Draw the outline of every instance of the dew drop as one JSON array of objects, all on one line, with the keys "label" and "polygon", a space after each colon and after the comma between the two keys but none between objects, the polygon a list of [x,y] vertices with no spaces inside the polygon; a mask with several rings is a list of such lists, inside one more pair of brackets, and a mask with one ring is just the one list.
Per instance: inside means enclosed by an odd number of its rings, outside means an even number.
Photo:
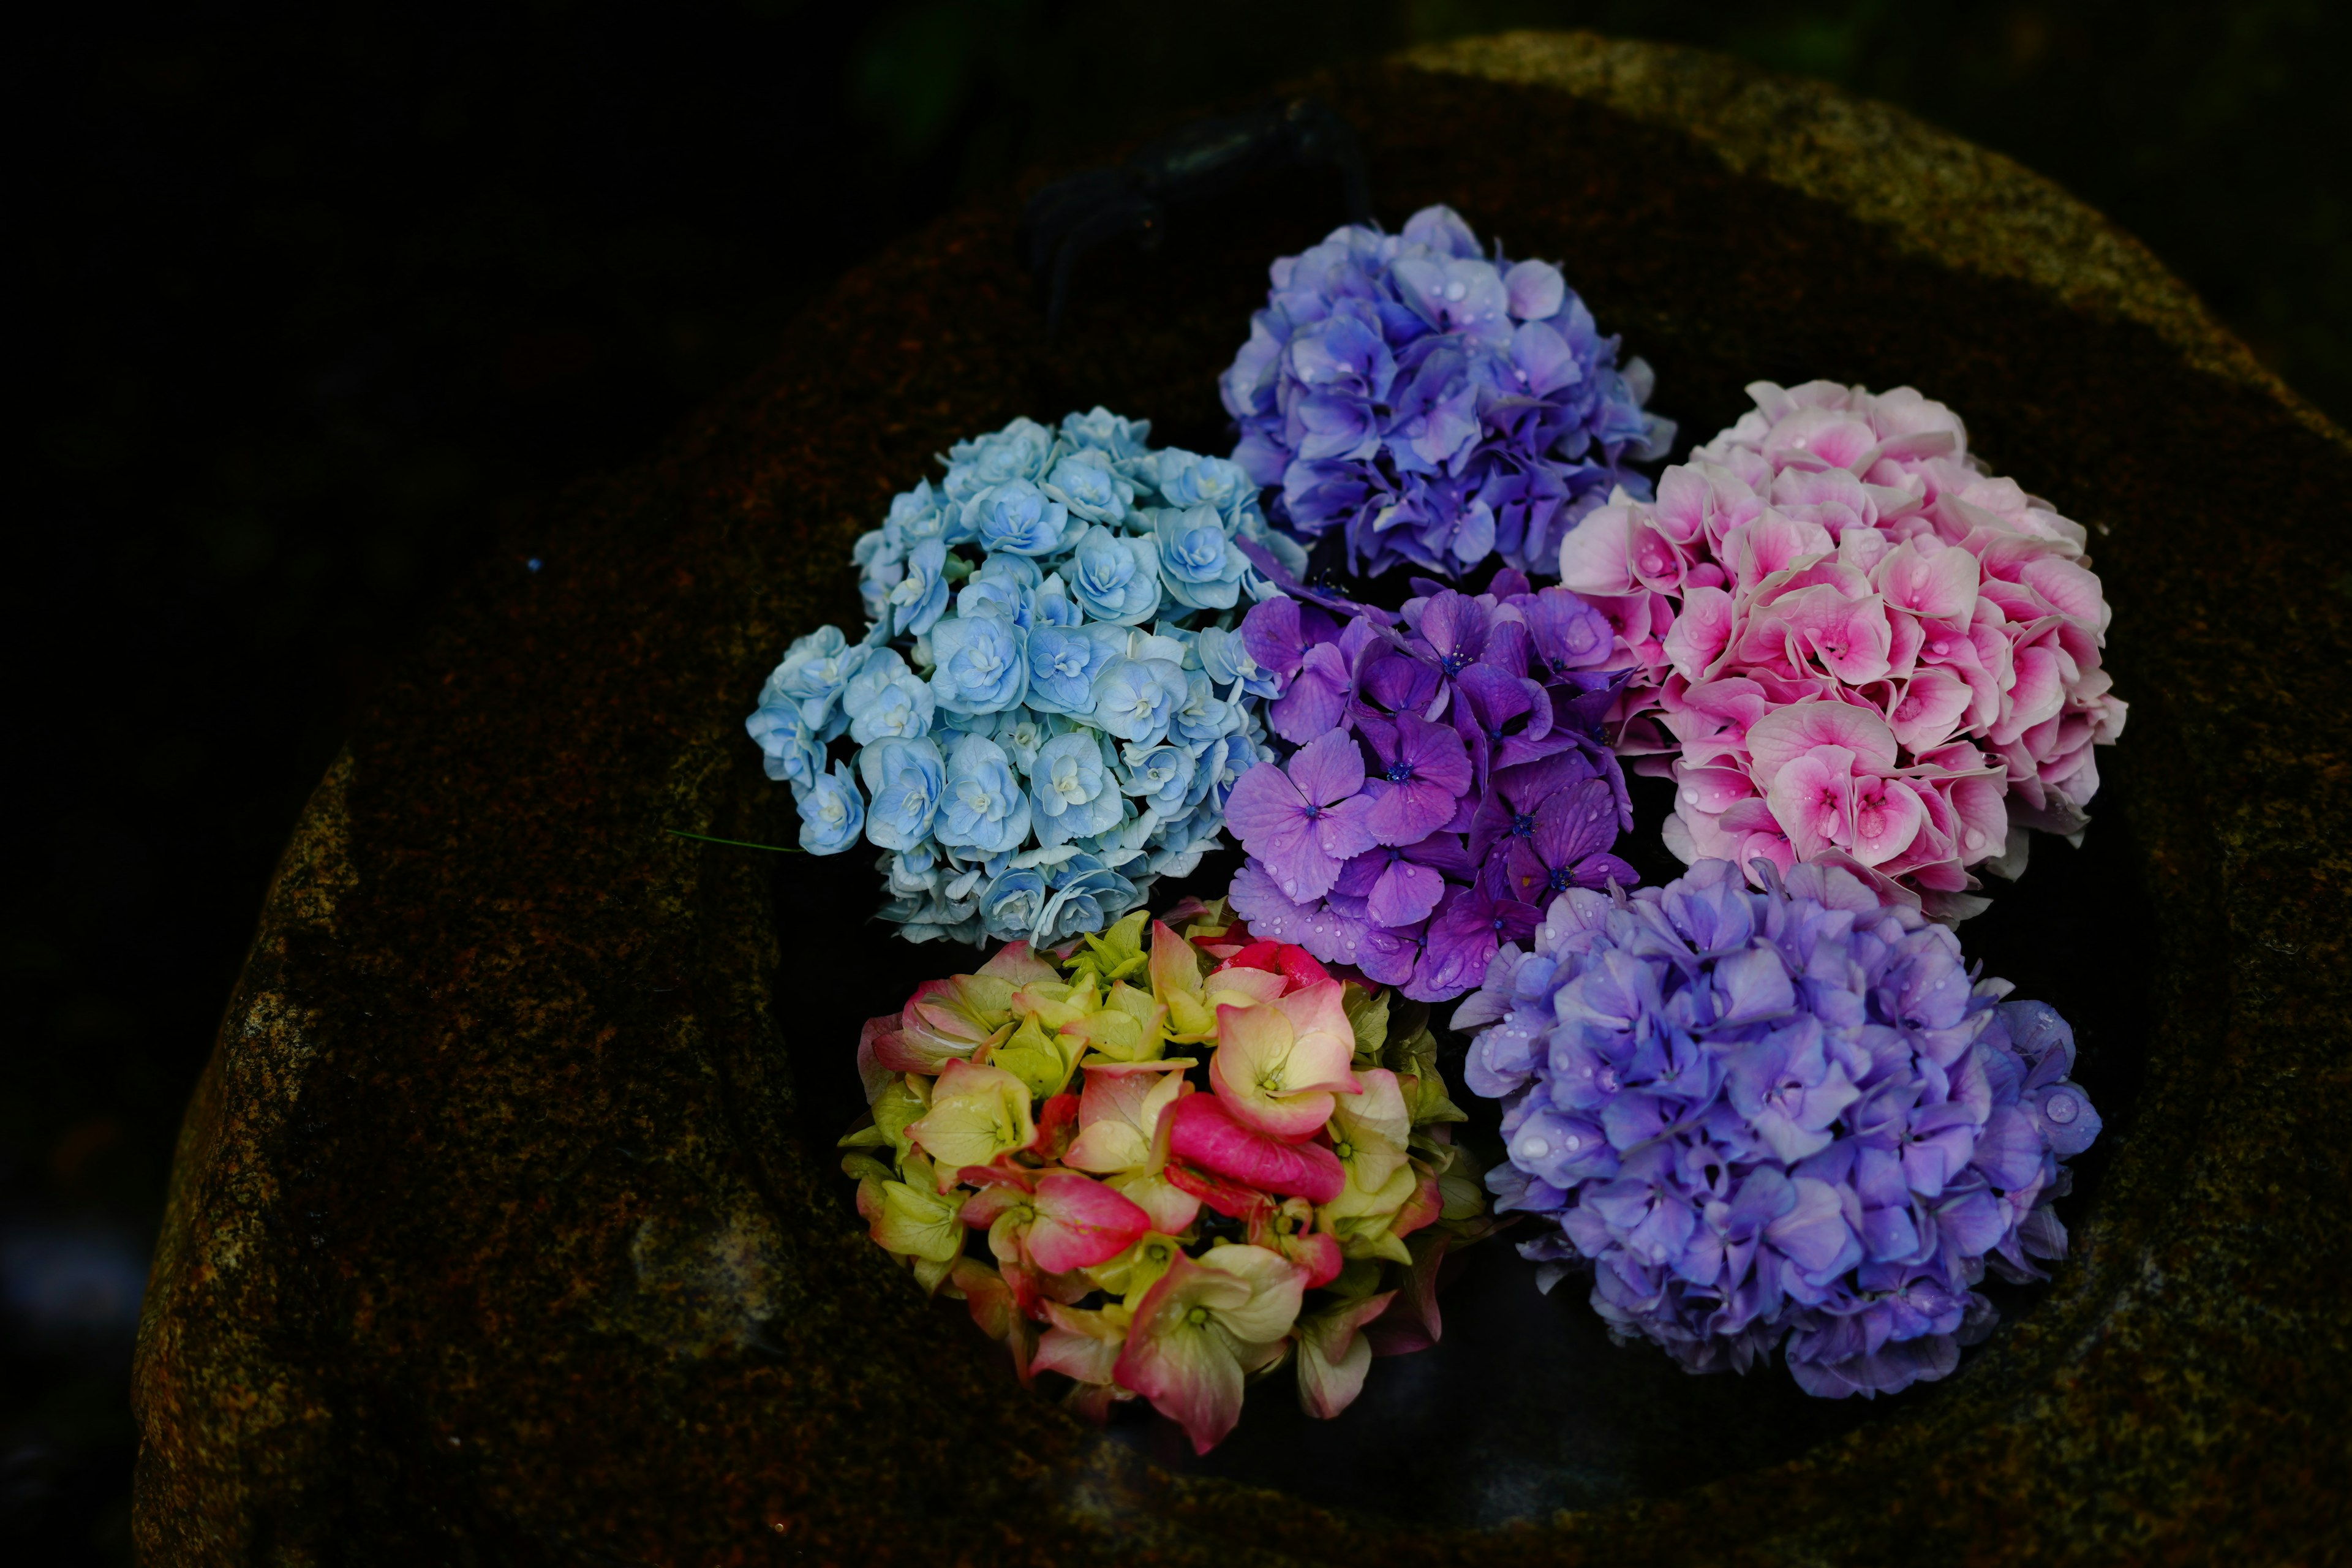
[{"label": "dew drop", "polygon": [[1549,1142],[1541,1137],[1536,1137],[1528,1140],[1523,1147],[1528,1158],[1538,1160],[1548,1157],[1550,1152]]},{"label": "dew drop", "polygon": [[2069,1124],[2076,1118],[2079,1109],[2078,1102],[2074,1096],[2063,1092],[2050,1096],[2044,1104],[2044,1113],[2050,1121],[2062,1125]]},{"label": "dew drop", "polygon": [[1466,286],[1458,279],[1448,283],[1444,291],[1445,298],[1450,301],[1459,301],[1466,296]]}]

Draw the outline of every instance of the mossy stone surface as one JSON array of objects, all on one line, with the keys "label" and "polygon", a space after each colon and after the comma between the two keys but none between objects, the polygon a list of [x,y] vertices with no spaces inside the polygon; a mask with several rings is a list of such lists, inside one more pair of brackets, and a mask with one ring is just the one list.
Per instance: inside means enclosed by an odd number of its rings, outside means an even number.
[{"label": "mossy stone surface", "polygon": [[[1314,84],[1363,130],[1382,218],[1443,199],[1519,254],[1559,258],[1603,324],[1658,367],[1661,406],[1700,437],[1738,414],[1748,380],[1911,383],[1961,409],[1989,460],[2085,523],[2116,616],[2108,662],[2134,710],[2084,853],[2040,865],[1983,930],[2016,954],[2082,952],[2063,1003],[2100,1022],[2109,1136],[2066,1263],[1947,1384],[1874,1409],[1822,1409],[1671,1376],[1640,1385],[1689,1457],[1600,1432],[1589,1486],[1540,1405],[1452,1387],[1460,1444],[1535,1458],[1527,1485],[1478,1508],[1391,1484],[1381,1512],[1283,1493],[1284,1462],[1174,1469],[1021,1390],[954,1313],[922,1299],[862,1235],[832,1155],[856,1021],[951,961],[864,925],[869,874],[853,859],[783,863],[664,836],[663,828],[789,842],[790,799],[762,777],[740,719],[790,637],[857,613],[847,544],[955,438],[1102,402],[1201,450],[1223,440],[1213,383],[1263,292],[1265,264],[1336,221],[1335,183],[1306,175],[1179,220],[1164,250],[1090,258],[1056,346],[1013,259],[1011,197],[946,218],[815,301],[773,366],[692,423],[657,462],[583,489],[547,530],[481,572],[359,724],[297,829],[184,1136],[140,1345],[137,1540],[150,1563],[1356,1563],[2317,1561],[2342,1548],[2352,1481],[2352,1251],[2341,1196],[2352,1184],[2352,444],[2267,377],[2137,245],[2024,171],[1879,108],[1687,51],[1524,34],[1352,70]],[[1550,1342],[1582,1308],[1549,1301],[1478,1321],[1486,1375],[1507,1392],[1513,1334]],[[1349,1464],[1369,1427],[1298,1430]],[[1689,1413],[1723,1400],[1744,1425],[1715,1444]]]}]

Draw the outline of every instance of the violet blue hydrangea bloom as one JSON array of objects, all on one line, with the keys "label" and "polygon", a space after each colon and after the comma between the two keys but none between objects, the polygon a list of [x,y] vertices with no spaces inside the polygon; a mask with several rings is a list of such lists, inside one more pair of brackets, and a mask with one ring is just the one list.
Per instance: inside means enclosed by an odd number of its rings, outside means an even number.
[{"label": "violet blue hydrangea bloom", "polygon": [[1272,684],[1266,720],[1279,740],[1299,746],[1286,764],[1262,763],[1240,776],[1227,806],[1228,823],[1250,857],[1232,885],[1231,904],[1259,936],[1302,945],[1324,962],[1346,963],[1419,1001],[1448,1000],[1477,985],[1499,946],[1527,938],[1559,889],[1632,887],[1639,879],[1612,846],[1633,819],[1622,773],[1601,730],[1622,677],[1595,669],[1612,651],[1607,619],[1565,588],[1536,590],[1507,568],[1475,598],[1422,579],[1399,616],[1332,599],[1272,598],[1254,607],[1242,625],[1248,657]]},{"label": "violet blue hydrangea bloom", "polygon": [[1274,262],[1268,300],[1220,386],[1242,435],[1233,460],[1270,495],[1268,510],[1276,525],[1309,542],[1335,532],[1344,537],[1352,571],[1374,574],[1400,563],[1456,575],[1494,553],[1520,572],[1554,572],[1561,537],[1617,489],[1646,500],[1651,485],[1628,465],[1661,458],[1673,442],[1674,424],[1644,413],[1652,374],[1640,359],[1617,366],[1617,339],[1601,335],[1590,312],[1550,262],[1486,258],[1463,219],[1442,205],[1416,212],[1400,235],[1345,226],[1303,254]]},{"label": "violet blue hydrangea bloom", "polygon": [[1187,875],[1218,841],[1235,782],[1269,752],[1262,710],[1277,687],[1239,631],[1244,613],[1278,592],[1266,574],[1303,570],[1304,552],[1268,529],[1250,479],[1229,459],[1148,446],[1149,425],[1097,409],[1050,427],[1024,419],[950,449],[944,479],[904,491],[852,551],[869,626],[861,639],[828,626],[794,641],[746,723],[771,776],[793,786],[805,848],[832,855],[863,841],[877,849],[887,918],[908,937],[1057,942],[1108,924],[1145,900],[1158,877]]},{"label": "violet blue hydrangea bloom", "polygon": [[1649,1338],[1691,1371],[1745,1370],[1780,1346],[1801,1387],[1820,1396],[1874,1395],[1947,1375],[1996,1316],[1976,1287],[1988,1268],[2013,1282],[2045,1277],[2034,1260],[2064,1257],[2066,1235],[2050,1205],[2070,1184],[2062,1161],[2089,1147],[2101,1121],[2071,1071],[2073,1033],[2046,1004],[2006,1001],[2007,982],[1970,982],[1952,931],[1833,866],[1759,867],[1759,891],[1727,860],[1704,860],[1666,887],[1612,896],[1571,887],[1552,900],[1528,946],[1504,945],[1453,1022],[1474,1037],[1465,1077],[1475,1092],[1502,1099],[1509,1163],[1487,1174],[1500,1209],[1532,1213],[1554,1228],[1521,1246],[1547,1290],[1572,1268],[1592,1268],[1591,1302],[1620,1339]]}]

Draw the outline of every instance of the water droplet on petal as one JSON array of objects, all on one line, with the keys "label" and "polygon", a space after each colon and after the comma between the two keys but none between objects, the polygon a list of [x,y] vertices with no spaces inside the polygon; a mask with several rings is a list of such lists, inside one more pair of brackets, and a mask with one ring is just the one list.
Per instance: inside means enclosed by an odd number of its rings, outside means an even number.
[{"label": "water droplet on petal", "polygon": [[2073,1095],[2061,1092],[2051,1095],[2044,1103],[2044,1114],[2052,1121],[2061,1125],[2071,1123],[2079,1113],[2079,1102]]}]

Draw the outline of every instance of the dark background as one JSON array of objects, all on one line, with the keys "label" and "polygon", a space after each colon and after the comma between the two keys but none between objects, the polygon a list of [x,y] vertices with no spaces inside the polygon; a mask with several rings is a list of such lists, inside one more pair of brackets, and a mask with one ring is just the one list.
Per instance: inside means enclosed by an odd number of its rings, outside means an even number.
[{"label": "dark background", "polygon": [[2307,398],[2352,423],[2352,118],[2337,78],[2352,53],[2352,12],[2307,0],[2216,4],[1542,3],[1538,0],[1190,0],[1181,5],[945,0],[853,8],[778,0],[436,5],[49,9],[10,48],[5,80],[20,121],[10,178],[17,377],[4,625],[9,689],[0,959],[0,1541],[28,1563],[128,1561],[128,1353],[180,1110],[206,1054],[282,837],[380,671],[407,650],[446,583],[487,550],[529,552],[532,519],[578,477],[640,458],[683,413],[761,363],[796,312],[866,255],[963,196],[1332,61],[1507,26],[1572,26],[1703,44],[1886,98],[2051,174],[2140,235]]}]

